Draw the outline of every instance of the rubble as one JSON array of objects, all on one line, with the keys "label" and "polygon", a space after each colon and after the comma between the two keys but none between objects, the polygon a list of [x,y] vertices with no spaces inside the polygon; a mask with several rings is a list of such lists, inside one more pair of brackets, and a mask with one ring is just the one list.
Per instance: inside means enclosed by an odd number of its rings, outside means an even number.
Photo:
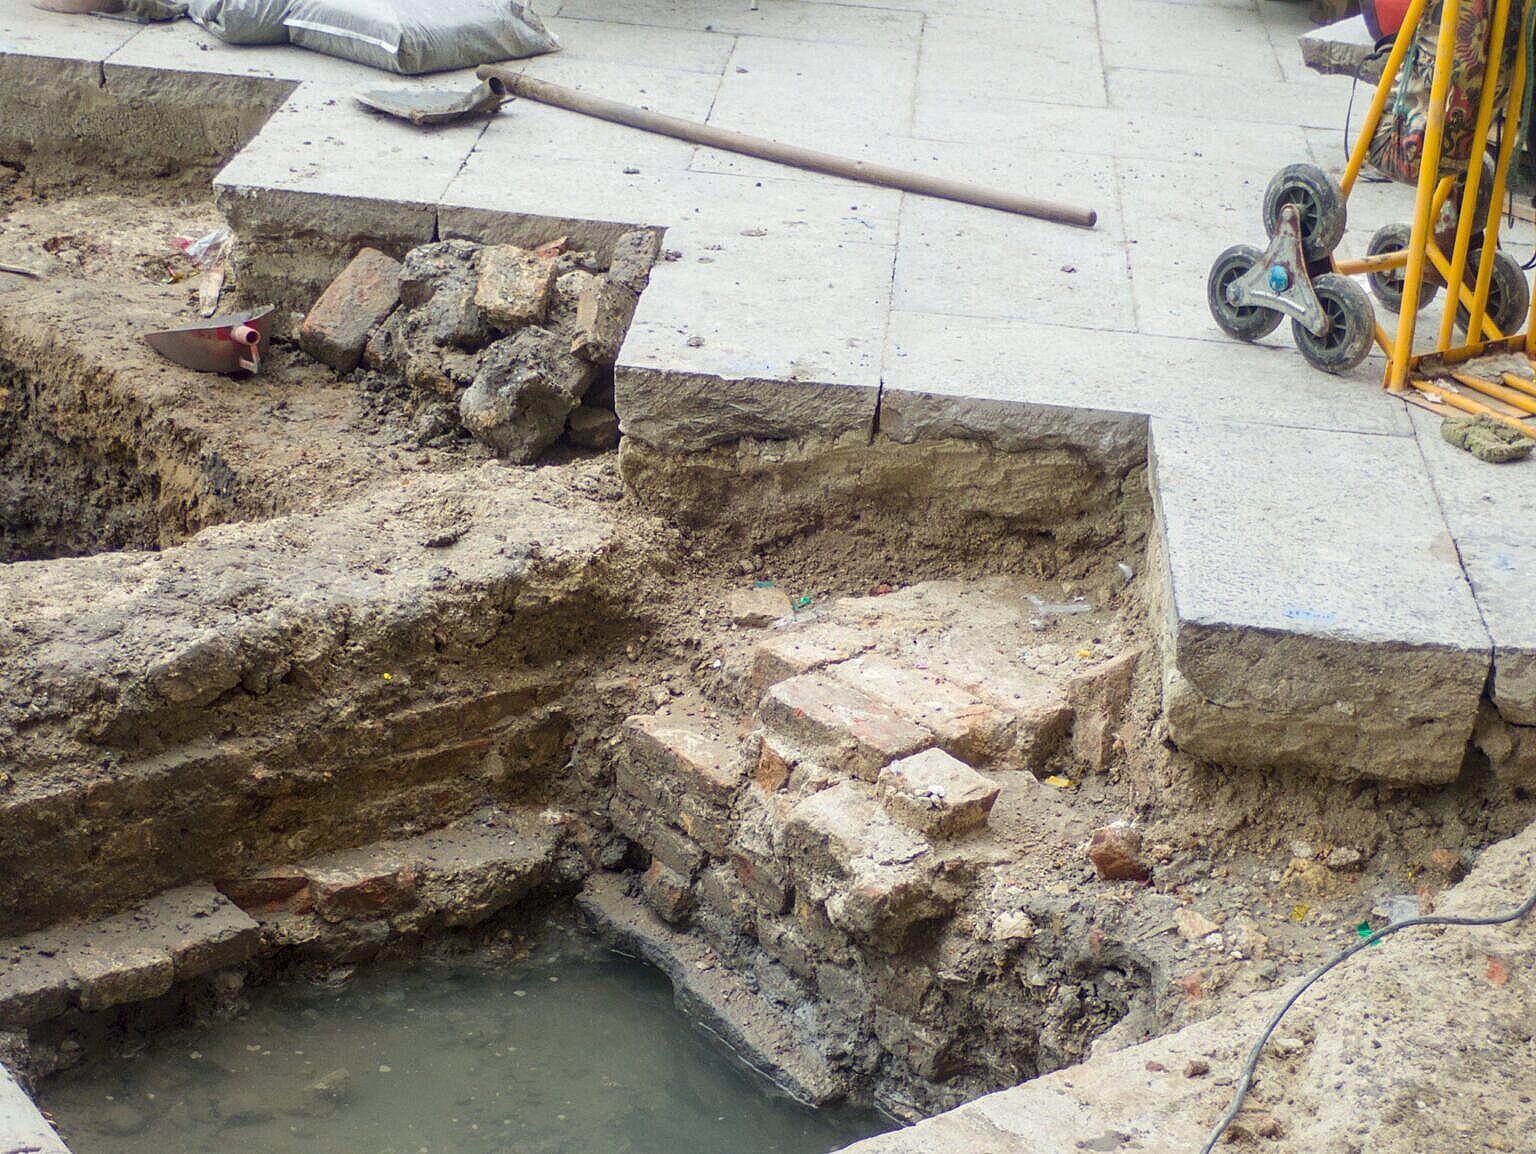
[{"label": "rubble", "polygon": [[1094,830],[1086,851],[1100,880],[1112,881],[1141,880],[1147,876],[1149,870],[1141,858],[1142,836],[1133,826],[1121,821]]},{"label": "rubble", "polygon": [[[616,445],[619,433],[611,391],[611,369],[629,324],[648,273],[644,255],[655,247],[646,232],[631,241],[620,238],[618,279],[592,268],[589,254],[560,253],[556,245],[536,250],[453,239],[412,248],[398,269],[398,307],[381,322],[359,307],[345,313],[345,333],[370,370],[403,387],[426,442],[458,427],[509,461],[530,464],[566,434],[574,445],[602,450]],[[343,328],[341,319],[326,320],[347,306],[340,293],[315,308],[314,356],[341,363],[318,339],[323,328]],[[588,393],[601,376],[604,386]]]},{"label": "rubble", "polygon": [[510,245],[493,245],[483,248],[479,257],[477,282],[473,302],[478,313],[490,324],[504,333],[511,333],[530,325],[542,325],[546,319],[558,269],[553,256],[529,251]]},{"label": "rubble", "polygon": [[340,373],[350,373],[359,363],[368,339],[375,327],[382,323],[399,302],[400,263],[375,249],[363,248],[324,292],[305,318],[299,330],[299,346],[308,355],[328,365]]}]

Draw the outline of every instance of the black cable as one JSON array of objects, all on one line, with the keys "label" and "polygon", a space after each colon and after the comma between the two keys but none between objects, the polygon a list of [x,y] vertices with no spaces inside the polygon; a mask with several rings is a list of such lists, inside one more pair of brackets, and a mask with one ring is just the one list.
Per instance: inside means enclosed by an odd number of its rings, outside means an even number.
[{"label": "black cable", "polygon": [[[1376,47],[1359,62],[1354,72],[1346,114],[1344,129],[1344,145],[1346,165],[1351,155],[1352,145],[1350,126],[1354,97],[1365,68],[1368,64],[1390,53],[1394,38],[1388,37],[1379,42]],[[1384,182],[1384,178],[1362,172],[1361,177],[1369,182]]]},{"label": "black cable", "polygon": [[1283,1018],[1309,988],[1328,972],[1360,951],[1401,930],[1421,926],[1439,925],[1454,926],[1493,926],[1521,920],[1536,909],[1536,890],[1522,904],[1507,914],[1481,918],[1430,916],[1409,919],[1395,923],[1376,931],[1341,952],[1309,974],[1271,1018],[1251,1050],[1230,1106],[1214,1128],[1199,1154],[1211,1154],[1217,1143],[1238,1115],[1251,1086],[1264,1046]]}]

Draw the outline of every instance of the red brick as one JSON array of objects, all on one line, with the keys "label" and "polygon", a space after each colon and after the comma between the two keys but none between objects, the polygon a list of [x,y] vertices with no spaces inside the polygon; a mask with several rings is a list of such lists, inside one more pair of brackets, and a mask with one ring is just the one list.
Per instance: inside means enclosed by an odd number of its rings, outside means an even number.
[{"label": "red brick", "polygon": [[767,726],[793,739],[821,747],[820,751],[832,764],[866,780],[873,780],[881,767],[898,757],[916,752],[933,744],[933,733],[904,719],[886,704],[824,673],[814,673],[788,679],[772,687],[762,700],[761,715]]},{"label": "red brick", "polygon": [[658,860],[653,862],[641,878],[642,892],[647,902],[664,921],[674,924],[684,921],[694,906],[695,896],[693,888],[686,877],[672,870]]},{"label": "red brick", "polygon": [[299,335],[301,347],[306,354],[342,373],[348,373],[357,367],[370,332],[388,316],[398,302],[400,263],[375,249],[363,248],[326,289],[302,323]]},{"label": "red brick", "polygon": [[1009,758],[1013,745],[1011,718],[963,688],[939,676],[883,657],[871,656],[834,665],[829,669],[830,675],[889,705],[898,715],[933,732],[939,746],[956,757],[975,764],[990,764]]}]

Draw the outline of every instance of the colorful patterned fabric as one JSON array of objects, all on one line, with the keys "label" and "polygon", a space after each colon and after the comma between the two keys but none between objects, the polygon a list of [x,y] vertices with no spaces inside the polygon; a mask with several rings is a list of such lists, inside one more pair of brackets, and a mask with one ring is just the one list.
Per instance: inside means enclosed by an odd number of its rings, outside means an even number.
[{"label": "colorful patterned fabric", "polygon": [[[1420,170],[1443,0],[1431,0],[1415,32],[1393,92],[1368,149],[1371,164],[1397,181],[1416,184]],[[1477,110],[1483,88],[1493,22],[1493,0],[1462,0],[1459,6],[1439,176],[1465,176],[1474,152],[1481,154],[1482,149],[1474,138]],[[1523,2],[1511,3],[1495,106],[1496,115],[1505,106],[1522,22]]]}]

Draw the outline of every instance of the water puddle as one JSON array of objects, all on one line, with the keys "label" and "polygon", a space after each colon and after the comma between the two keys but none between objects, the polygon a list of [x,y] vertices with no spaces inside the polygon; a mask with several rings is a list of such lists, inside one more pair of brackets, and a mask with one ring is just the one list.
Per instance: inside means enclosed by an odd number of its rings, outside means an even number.
[{"label": "water puddle", "polygon": [[674,1009],[670,985],[658,972],[565,931],[552,931],[524,957],[482,955],[378,966],[337,985],[300,981],[255,991],[249,1011],[218,1027],[165,1033],[136,1057],[86,1066],[47,1083],[40,1098],[76,1154],[203,1154],[222,1150],[253,1154],[745,1154],[821,1154],[890,1127],[882,1115],[851,1108],[810,1110],[780,1095]]}]

